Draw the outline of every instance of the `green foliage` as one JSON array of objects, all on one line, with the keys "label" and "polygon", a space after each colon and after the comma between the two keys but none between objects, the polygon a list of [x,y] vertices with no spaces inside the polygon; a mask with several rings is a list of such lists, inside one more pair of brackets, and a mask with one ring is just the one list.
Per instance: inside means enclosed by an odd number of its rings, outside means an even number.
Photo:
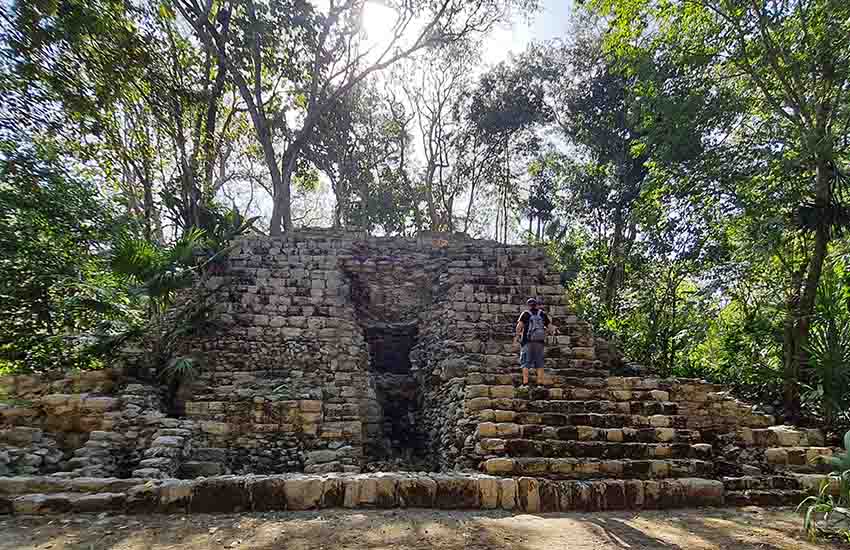
[{"label": "green foliage", "polygon": [[822,481],[817,494],[807,497],[798,505],[797,512],[804,512],[803,523],[804,530],[814,542],[821,533],[840,537],[850,543],[850,485],[850,430],[845,435],[844,440],[845,454],[829,457],[817,457],[831,465],[833,471],[827,478]]},{"label": "green foliage", "polygon": [[814,371],[814,381],[803,395],[804,402],[813,403],[818,411],[821,412],[828,427],[850,423],[850,342],[850,313],[847,308],[847,288],[842,285],[841,273],[844,266],[840,264],[829,265],[822,278],[818,296],[817,315],[809,335],[808,348],[811,366]]},{"label": "green foliage", "polygon": [[188,357],[180,356],[172,359],[161,372],[161,376],[170,383],[188,383],[195,379],[199,373],[197,365],[195,360]]},{"label": "green foliage", "polygon": [[58,165],[58,160],[42,153],[6,151],[1,152],[0,169],[0,364],[15,370],[38,371],[49,368],[94,368],[100,364],[84,352],[88,342],[85,336],[104,321],[132,317],[129,300],[120,281],[111,271],[102,253],[110,241],[112,229],[117,222],[114,212],[89,184],[68,174]]}]

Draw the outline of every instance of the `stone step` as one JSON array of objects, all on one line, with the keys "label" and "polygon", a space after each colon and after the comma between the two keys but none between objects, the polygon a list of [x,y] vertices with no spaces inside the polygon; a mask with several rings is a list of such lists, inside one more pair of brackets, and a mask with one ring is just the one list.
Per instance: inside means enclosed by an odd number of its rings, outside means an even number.
[{"label": "stone step", "polygon": [[23,495],[31,493],[85,493],[89,492],[118,493],[145,482],[140,479],[121,479],[113,477],[85,478],[64,478],[53,475],[48,476],[38,476],[0,477],[0,495]]},{"label": "stone step", "polygon": [[750,506],[797,506],[810,494],[802,490],[782,490],[772,489],[765,490],[725,491],[725,505],[737,507]]},{"label": "stone step", "polygon": [[828,447],[773,447],[764,450],[764,458],[767,464],[777,470],[805,473],[827,473],[831,471],[831,466],[818,458],[833,456],[833,449]]},{"label": "stone step", "polygon": [[[694,444],[702,441],[700,432],[695,430],[668,428],[597,428],[582,426],[569,426],[559,427],[532,425],[520,425],[519,438],[570,441],[601,441],[635,443],[683,443]],[[508,438],[515,431],[508,427],[497,426],[497,432],[501,438]],[[493,430],[486,430],[486,434]]]},{"label": "stone step", "polygon": [[743,477],[727,477],[721,478],[727,491],[770,490],[806,490],[803,480],[795,476],[745,476]]},{"label": "stone step", "polygon": [[604,460],[588,458],[558,458],[528,457],[526,458],[494,458],[483,461],[480,468],[486,473],[494,475],[543,477],[551,479],[592,479],[607,478],[630,479],[656,479],[690,477],[712,477],[714,473],[714,466],[712,462],[694,459],[641,460],[622,459]]},{"label": "stone step", "polygon": [[564,457],[610,459],[671,459],[692,458],[710,461],[712,457],[712,446],[707,444],[669,443],[628,443],[518,439],[481,438],[476,444],[476,453],[482,456],[504,456],[518,458],[542,457],[547,458],[560,458]]},{"label": "stone step", "polygon": [[665,402],[670,401],[670,392],[662,390],[612,390],[606,389],[593,391],[586,388],[564,388],[542,387],[534,387],[529,389],[529,398],[533,400],[587,400],[626,401],[658,401]]},{"label": "stone step", "polygon": [[578,414],[591,413],[608,414],[619,414],[649,416],[659,415],[676,416],[679,412],[678,404],[672,402],[652,401],[631,401],[616,402],[601,400],[579,401],[557,400],[535,400],[527,402],[527,412]]},{"label": "stone step", "polygon": [[231,513],[342,508],[425,508],[449,510],[471,510],[498,509],[528,513],[615,510],[662,509],[689,506],[721,506],[724,501],[724,488],[722,482],[701,478],[686,478],[657,480],[619,479],[564,481],[525,477],[518,479],[462,474],[370,474],[368,475],[329,477],[300,475],[244,477],[232,476],[194,480],[163,480],[139,485],[123,491],[107,492],[0,495],[0,514],[43,515],[73,512],[152,513]]},{"label": "stone step", "polygon": [[[536,368],[529,369],[529,384],[524,384],[522,377],[518,354],[516,354],[508,364],[497,366],[470,364],[466,374],[467,383],[471,385],[508,385],[520,389],[522,396],[536,390],[553,389],[565,391],[569,389],[582,389],[575,384],[562,387],[565,380],[579,380],[590,379],[594,389],[602,390],[603,382],[611,373],[607,370],[586,365],[590,363],[601,366],[600,362],[581,359],[560,360],[558,366],[552,367],[548,366],[544,367],[544,376],[542,381],[538,380]],[[572,366],[573,362],[581,366]]]},{"label": "stone step", "polygon": [[737,437],[740,443],[746,446],[769,447],[823,447],[825,443],[825,438],[821,429],[802,429],[789,426],[772,426],[767,428],[742,428],[738,430]]},{"label": "stone step", "polygon": [[[499,418],[502,422],[511,422],[523,425],[533,425],[559,427],[565,426],[599,428],[665,428],[688,429],[688,418],[684,416],[655,415],[649,416],[636,415],[588,413],[574,414],[523,412],[521,404],[515,404],[513,408],[508,408],[506,403],[502,403],[498,400],[487,400],[495,403],[493,408],[470,409],[467,402],[467,407],[480,422],[492,422]],[[477,406],[483,405],[482,401],[478,402]]]},{"label": "stone step", "polygon": [[[39,515],[69,513],[94,513],[119,510],[123,510],[125,503],[125,493],[53,493],[51,494],[29,494],[18,496],[6,502],[6,507],[8,511],[16,515]],[[0,498],[0,514],[4,505],[2,498]]]},{"label": "stone step", "polygon": [[499,411],[506,415],[491,422],[482,422],[477,425],[475,434],[477,438],[492,437],[504,439],[528,439],[574,441],[603,441],[621,443],[701,443],[701,433],[695,430],[667,428],[599,428],[584,426],[560,426],[525,425],[514,423],[518,413],[510,411]]},{"label": "stone step", "polygon": [[497,407],[501,410],[512,410],[518,412],[543,413],[559,413],[568,415],[583,414],[605,414],[651,416],[679,416],[679,407],[677,403],[656,401],[626,401],[620,402],[600,400],[577,401],[569,400],[528,400],[528,391],[520,387],[519,391],[508,386],[468,386],[466,392],[467,399],[465,403],[467,409],[473,411]]},{"label": "stone step", "polygon": [[226,473],[226,469],[223,464],[219,462],[203,461],[186,461],[180,465],[180,477],[185,478],[210,477],[221,475]]}]

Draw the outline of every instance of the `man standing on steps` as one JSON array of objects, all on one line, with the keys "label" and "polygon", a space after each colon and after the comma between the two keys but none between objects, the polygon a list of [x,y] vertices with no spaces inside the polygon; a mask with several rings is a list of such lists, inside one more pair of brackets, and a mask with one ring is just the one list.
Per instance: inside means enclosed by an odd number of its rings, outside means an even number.
[{"label": "man standing on steps", "polygon": [[517,322],[514,343],[515,348],[521,346],[520,359],[524,386],[529,384],[529,366],[534,366],[537,371],[537,383],[542,384],[544,380],[544,345],[547,331],[553,334],[558,334],[558,329],[551,322],[546,313],[539,309],[536,299],[530,297],[527,301],[528,309],[521,314]]}]

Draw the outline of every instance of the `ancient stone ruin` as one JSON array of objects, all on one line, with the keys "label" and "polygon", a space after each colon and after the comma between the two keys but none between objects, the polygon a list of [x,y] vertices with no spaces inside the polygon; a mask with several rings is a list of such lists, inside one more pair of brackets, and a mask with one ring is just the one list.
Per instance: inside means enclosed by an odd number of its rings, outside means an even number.
[{"label": "ancient stone ruin", "polygon": [[[542,511],[796,502],[824,478],[813,458],[833,453],[820,431],[779,425],[716,386],[697,380],[615,376],[622,360],[569,310],[560,278],[541,249],[427,234],[414,239],[382,238],[323,230],[294,233],[282,238],[247,238],[236,243],[224,268],[198,285],[211,294],[217,328],[182,342],[183,352],[197,360],[200,374],[172,392],[132,362],[109,369],[55,377],[14,376],[0,381],[0,513],[47,513],[61,511],[224,511],[304,509],[337,506],[491,508]],[[530,295],[539,299],[562,333],[549,339],[544,379],[523,386],[511,342],[516,319]]]}]

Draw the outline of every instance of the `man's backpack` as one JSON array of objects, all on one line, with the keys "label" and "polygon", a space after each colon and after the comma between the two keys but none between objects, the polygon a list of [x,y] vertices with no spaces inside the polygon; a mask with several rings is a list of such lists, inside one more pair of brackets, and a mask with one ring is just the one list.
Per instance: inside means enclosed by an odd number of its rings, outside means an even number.
[{"label": "man's backpack", "polygon": [[528,341],[535,342],[544,342],[546,334],[543,312],[539,311],[536,312],[529,312]]}]

